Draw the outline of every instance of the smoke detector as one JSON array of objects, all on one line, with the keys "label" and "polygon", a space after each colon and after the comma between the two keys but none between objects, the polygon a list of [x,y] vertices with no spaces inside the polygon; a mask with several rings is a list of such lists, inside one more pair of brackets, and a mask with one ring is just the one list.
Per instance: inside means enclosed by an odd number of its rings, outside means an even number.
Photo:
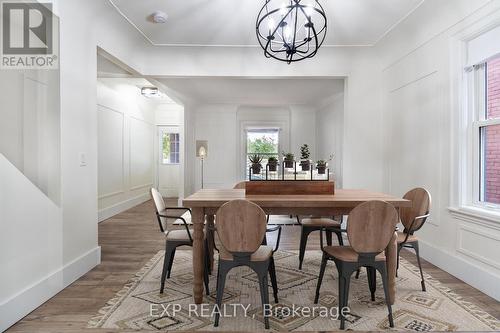
[{"label": "smoke detector", "polygon": [[165,12],[159,11],[155,11],[151,16],[154,23],[162,24],[167,22],[168,16]]}]

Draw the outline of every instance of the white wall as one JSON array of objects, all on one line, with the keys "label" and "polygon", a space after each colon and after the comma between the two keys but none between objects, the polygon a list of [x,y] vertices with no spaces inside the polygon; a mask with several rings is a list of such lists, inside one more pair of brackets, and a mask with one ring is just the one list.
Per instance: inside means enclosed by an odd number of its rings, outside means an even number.
[{"label": "white wall", "polygon": [[[382,74],[384,122],[385,144],[385,168],[384,183],[386,191],[396,195],[401,195],[414,186],[425,186],[433,196],[432,216],[426,225],[419,233],[424,258],[468,283],[500,300],[500,224],[492,219],[459,213],[448,208],[459,206],[457,199],[461,190],[458,180],[460,161],[456,159],[457,151],[465,149],[453,135],[463,135],[457,121],[460,116],[460,103],[464,93],[456,83],[462,79],[463,67],[459,66],[463,55],[455,46],[464,33],[474,34],[495,22],[500,23],[500,1],[465,1],[450,0],[446,1],[427,1],[393,32],[378,45],[379,57],[383,59],[384,67]],[[416,23],[426,21],[425,25]]]},{"label": "white wall", "polygon": [[[195,140],[207,140],[209,144],[209,157],[205,160],[204,183],[206,188],[231,188],[235,183],[245,178],[245,162],[244,155],[245,149],[243,136],[245,127],[260,126],[276,126],[281,128],[280,139],[280,145],[282,150],[294,152],[298,156],[300,152],[299,148],[304,142],[309,144],[313,160],[316,153],[316,108],[312,106],[300,105],[276,106],[256,106],[225,104],[205,104],[188,108],[189,117],[192,125],[187,127],[188,131],[188,147],[195,144]],[[194,165],[193,169],[185,171],[194,178],[194,183],[187,185],[188,194],[201,187],[201,162],[196,158],[194,150],[187,153],[188,165]],[[192,177],[186,176],[186,180]]]},{"label": "white wall", "polygon": [[59,74],[58,70],[50,71],[35,70],[11,71],[3,70],[0,76],[0,102],[1,108],[0,115],[2,120],[0,124],[0,152],[28,178],[36,186],[55,203],[59,206],[61,197],[60,160],[60,139]]},{"label": "white wall", "polygon": [[[326,47],[321,49],[315,57],[306,61],[285,66],[281,63],[264,58],[259,47],[240,48],[236,47],[227,48],[207,47],[159,47],[148,51],[147,57],[149,61],[143,67],[144,73],[153,76],[194,77],[198,76],[270,77],[313,77],[346,78],[344,130],[343,182],[344,187],[383,190],[383,143],[381,99],[381,63],[374,49],[367,47]],[[196,108],[196,101],[186,104],[186,124],[188,124],[191,110]],[[186,192],[192,191],[194,187],[186,186]]]},{"label": "white wall", "polygon": [[[100,262],[100,249],[97,242],[97,136],[96,81],[97,47],[99,46],[137,70],[141,70],[144,61],[141,52],[149,47],[146,41],[105,1],[55,0],[55,10],[60,19],[60,100],[61,116],[60,123],[61,133],[60,138],[61,146],[60,199],[61,211],[54,213],[53,202],[37,195],[35,190],[23,181],[23,175],[15,174],[16,169],[4,161],[0,170],[3,182],[0,191],[2,204],[7,204],[0,212],[2,230],[13,230],[11,234],[2,233],[2,237],[8,237],[24,247],[18,251],[13,247],[0,251],[9,255],[1,260],[2,281],[18,281],[14,283],[1,284],[0,314],[0,330],[4,330]],[[51,234],[38,241],[30,241],[29,235],[47,223],[42,236],[47,231]],[[25,266],[21,269],[5,269],[11,261]],[[24,228],[28,230],[22,236],[9,227]],[[34,226],[32,213],[37,210],[36,221],[41,224]],[[18,211],[28,201],[31,209]],[[26,254],[42,256],[27,259]],[[82,152],[86,163],[81,163]],[[2,246],[11,244],[2,240]],[[36,260],[38,264],[31,265],[32,260]],[[6,284],[11,288],[5,293]],[[11,98],[19,98],[14,93]]]},{"label": "white wall", "polygon": [[98,194],[99,222],[143,202],[149,200],[149,190],[154,184],[156,168],[155,147],[156,132],[155,121],[156,103],[142,96],[139,88],[129,83],[125,80],[115,79],[100,79],[97,85],[98,141]]},{"label": "white wall", "polygon": [[342,188],[343,184],[342,172],[343,160],[344,116],[344,94],[342,93],[322,101],[316,113],[316,141],[317,149],[316,160],[327,160],[333,153],[334,159],[329,164],[330,172],[333,172],[335,182],[337,188]]}]

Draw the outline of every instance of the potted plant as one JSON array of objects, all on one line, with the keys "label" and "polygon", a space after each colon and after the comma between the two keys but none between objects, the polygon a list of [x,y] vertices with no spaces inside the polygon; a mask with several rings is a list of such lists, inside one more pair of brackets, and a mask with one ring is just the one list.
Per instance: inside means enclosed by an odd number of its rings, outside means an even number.
[{"label": "potted plant", "polygon": [[255,154],[251,156],[250,155],[249,159],[251,163],[252,173],[255,174],[260,174],[262,167],[262,163],[261,165],[262,159],[261,155]]},{"label": "potted plant", "polygon": [[285,168],[293,168],[294,166],[294,154],[292,153],[286,153],[284,152],[282,153],[284,157]]},{"label": "potted plant", "polygon": [[302,171],[309,171],[310,169],[310,167],[311,161],[309,160],[310,154],[309,148],[307,144],[303,144],[300,149],[301,153],[301,160],[300,164],[302,168]]},{"label": "potted plant", "polygon": [[325,161],[326,160],[318,160],[316,163],[316,167],[318,171],[318,174],[322,174],[321,175],[325,174],[327,166],[328,166],[328,162],[332,160],[333,159],[333,155],[334,154],[330,155],[329,159]]},{"label": "potted plant", "polygon": [[277,171],[277,169],[278,159],[275,157],[269,157],[268,161],[269,171],[273,172]]}]

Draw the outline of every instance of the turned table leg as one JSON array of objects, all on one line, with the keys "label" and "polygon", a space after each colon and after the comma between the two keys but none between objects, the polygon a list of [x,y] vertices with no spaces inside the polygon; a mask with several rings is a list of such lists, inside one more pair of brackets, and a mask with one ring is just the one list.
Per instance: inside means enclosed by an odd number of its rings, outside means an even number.
[{"label": "turned table leg", "polygon": [[210,214],[206,216],[206,236],[208,240],[209,259],[209,263],[210,271],[211,273],[213,271],[214,263],[214,247],[215,249],[214,242],[215,242],[213,229],[214,227],[214,215]]},{"label": "turned table leg", "polygon": [[203,278],[204,268],[203,264],[204,258],[204,212],[203,208],[192,208],[192,222],[194,227],[193,244],[193,295],[195,304],[201,304],[203,300]]},{"label": "turned table leg", "polygon": [[389,296],[391,305],[393,305],[395,301],[396,293],[396,280],[395,282],[396,277],[397,257],[397,233],[394,234],[388,246],[385,251],[386,256],[386,260],[388,281]]}]

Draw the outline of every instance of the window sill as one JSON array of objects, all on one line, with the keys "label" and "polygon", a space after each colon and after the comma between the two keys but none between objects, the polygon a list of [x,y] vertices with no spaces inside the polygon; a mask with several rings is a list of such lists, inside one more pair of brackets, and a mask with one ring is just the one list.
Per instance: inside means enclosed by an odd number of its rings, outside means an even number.
[{"label": "window sill", "polygon": [[449,207],[448,209],[451,215],[456,218],[470,222],[481,224],[492,227],[500,229],[500,211],[495,211],[472,206],[465,206],[461,207]]}]

